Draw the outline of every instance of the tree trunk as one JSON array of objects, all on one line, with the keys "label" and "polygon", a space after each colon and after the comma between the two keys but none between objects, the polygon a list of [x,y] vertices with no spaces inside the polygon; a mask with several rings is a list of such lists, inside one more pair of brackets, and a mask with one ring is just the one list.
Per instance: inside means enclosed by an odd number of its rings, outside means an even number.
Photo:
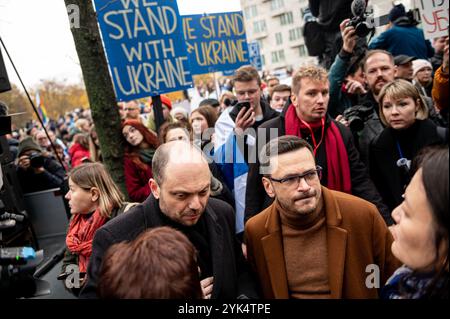
[{"label": "tree trunk", "polygon": [[110,77],[105,54],[101,40],[94,8],[91,0],[65,0],[66,6],[73,5],[79,7],[79,14],[80,24],[71,28],[82,71],[93,119],[98,136],[104,164],[110,173],[113,179],[128,199],[128,195],[125,185],[123,158],[124,143],[121,134],[121,122],[114,91],[112,81]]}]

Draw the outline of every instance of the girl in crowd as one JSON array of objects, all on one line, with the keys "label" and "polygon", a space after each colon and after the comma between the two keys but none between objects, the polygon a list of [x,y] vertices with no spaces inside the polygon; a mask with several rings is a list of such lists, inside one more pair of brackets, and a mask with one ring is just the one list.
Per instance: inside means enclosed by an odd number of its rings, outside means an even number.
[{"label": "girl in crowd", "polygon": [[149,179],[153,177],[151,168],[153,156],[158,146],[158,140],[156,135],[152,133],[138,120],[126,120],[122,125],[122,133],[125,140],[124,172],[126,185],[129,196],[132,201],[143,202],[151,193],[148,183]]},{"label": "girl in crowd", "polygon": [[69,150],[69,154],[71,159],[71,165],[72,167],[76,167],[86,161],[90,161],[89,144],[87,134],[83,134],[79,133],[81,134],[75,134],[73,141],[73,143]]},{"label": "girl in crowd", "polygon": [[203,298],[199,276],[196,249],[185,235],[179,231],[169,227],[158,227],[146,231],[131,242],[120,243],[113,246],[106,252],[101,270],[98,290],[100,298],[109,299],[199,299]]},{"label": "girl in crowd", "polygon": [[213,143],[213,133],[215,124],[217,120],[217,113],[213,107],[209,106],[202,106],[192,111],[190,118],[190,122],[193,129],[194,138],[194,142],[198,140],[200,143],[202,149],[209,143]]},{"label": "girl in crowd", "polygon": [[55,144],[54,147],[55,145],[56,154],[55,154],[61,161],[63,165],[66,172],[69,172],[70,168],[70,160],[69,156],[65,154],[63,147],[59,144]]},{"label": "girl in crowd", "polygon": [[382,298],[396,299],[403,298],[407,299],[434,298],[448,299],[449,285],[449,262],[448,258],[449,232],[449,149],[442,147],[432,150],[424,156],[418,170],[406,190],[403,203],[394,210],[392,214],[396,224],[392,229],[394,240],[392,247],[392,253],[405,265],[396,271],[388,281],[381,294]]},{"label": "girl in crowd", "polygon": [[160,144],[164,144],[173,141],[180,140],[190,142],[192,138],[191,137],[192,135],[191,128],[188,123],[182,122],[176,122],[172,123],[164,123],[160,128],[159,132],[159,136]]},{"label": "girl in crowd", "polygon": [[385,85],[379,95],[380,107],[380,119],[387,127],[379,136],[370,147],[370,170],[371,176],[386,205],[392,210],[401,203],[405,187],[410,181],[409,169],[411,161],[421,149],[427,146],[444,143],[448,132],[444,129],[438,128],[431,120],[427,119],[428,113],[426,105],[414,85],[404,80],[397,80]]},{"label": "girl in crowd", "polygon": [[130,205],[124,202],[124,197],[107,172],[103,165],[99,163],[87,163],[74,168],[69,175],[69,190],[65,197],[68,200],[72,216],[69,226],[66,238],[67,251],[63,265],[63,270],[57,279],[64,279],[71,271],[66,269],[69,264],[75,264],[79,267],[81,286],[84,282],[84,279],[90,257],[92,253],[92,242],[96,231],[105,223],[127,209]]}]

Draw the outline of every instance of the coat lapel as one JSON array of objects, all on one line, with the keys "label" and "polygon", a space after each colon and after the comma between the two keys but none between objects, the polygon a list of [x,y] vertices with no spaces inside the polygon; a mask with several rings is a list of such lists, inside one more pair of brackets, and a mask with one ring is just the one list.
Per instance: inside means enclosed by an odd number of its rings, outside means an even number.
[{"label": "coat lapel", "polygon": [[329,282],[331,293],[331,298],[338,299],[342,297],[342,290],[346,255],[347,237],[347,231],[339,226],[342,222],[342,218],[339,207],[331,192],[322,186],[322,192],[325,206],[327,222],[327,242],[328,262]]},{"label": "coat lapel", "polygon": [[221,226],[217,221],[217,217],[213,211],[208,207],[207,208],[204,215],[205,216],[210,238],[213,273],[214,280],[213,287],[213,291],[211,297],[212,299],[216,299],[219,297],[218,295],[221,290],[223,275],[223,264],[222,260],[223,256],[223,230]]},{"label": "coat lapel", "polygon": [[289,299],[289,293],[283,248],[281,230],[280,224],[276,210],[275,205],[273,205],[266,224],[268,235],[267,235],[261,239],[262,246],[273,292],[276,299]]}]

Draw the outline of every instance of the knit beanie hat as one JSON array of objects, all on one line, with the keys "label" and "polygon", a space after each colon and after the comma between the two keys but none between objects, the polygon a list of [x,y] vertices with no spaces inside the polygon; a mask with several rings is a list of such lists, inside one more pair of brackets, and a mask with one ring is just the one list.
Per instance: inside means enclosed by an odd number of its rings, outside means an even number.
[{"label": "knit beanie hat", "polygon": [[187,120],[189,117],[187,110],[184,107],[180,106],[175,106],[170,112],[171,116],[174,117],[176,116],[174,115],[181,113]]},{"label": "knit beanie hat", "polygon": [[26,138],[19,143],[18,150],[18,156],[19,158],[22,154],[23,153],[30,150],[34,150],[40,152],[41,152],[41,149],[38,144],[35,143],[31,137],[27,137],[29,138]]},{"label": "knit beanie hat", "polygon": [[432,64],[428,61],[424,59],[418,59],[413,61],[413,76],[416,76],[417,72],[418,72],[422,69],[426,67],[428,67],[432,69]]},{"label": "knit beanie hat", "polygon": [[172,108],[172,103],[170,99],[170,98],[165,95],[162,95],[160,96],[162,104],[166,105],[169,109],[170,111]]},{"label": "knit beanie hat", "polygon": [[395,6],[394,6],[389,13],[388,17],[390,22],[394,22],[395,21],[401,17],[406,16],[406,10],[403,4],[399,4]]}]

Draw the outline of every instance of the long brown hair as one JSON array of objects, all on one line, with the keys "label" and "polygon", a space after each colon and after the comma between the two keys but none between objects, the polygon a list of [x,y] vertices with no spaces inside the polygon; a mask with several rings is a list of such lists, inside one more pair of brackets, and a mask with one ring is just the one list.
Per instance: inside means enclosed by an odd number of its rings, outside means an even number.
[{"label": "long brown hair", "polygon": [[[138,130],[143,136],[145,142],[149,145],[156,150],[158,146],[158,140],[157,135],[153,133],[138,120],[126,119],[122,125],[122,130],[126,125],[131,126]],[[139,153],[139,149],[137,146],[133,146],[123,137],[125,140],[125,156],[130,157],[135,164],[142,169],[146,169],[150,166],[146,164],[140,159]]]},{"label": "long brown hair", "polygon": [[204,105],[199,107],[191,112],[191,118],[193,113],[198,113],[203,116],[206,120],[208,125],[208,128],[214,128],[215,124],[217,120],[218,119],[216,110],[212,107],[208,105]]},{"label": "long brown hair", "polygon": [[69,176],[73,183],[74,183],[82,189],[88,191],[94,187],[98,189],[100,194],[99,197],[99,205],[100,215],[103,217],[110,217],[112,209],[118,208],[124,203],[124,196],[114,182],[105,168],[102,163],[85,163],[76,167],[71,171]]}]

